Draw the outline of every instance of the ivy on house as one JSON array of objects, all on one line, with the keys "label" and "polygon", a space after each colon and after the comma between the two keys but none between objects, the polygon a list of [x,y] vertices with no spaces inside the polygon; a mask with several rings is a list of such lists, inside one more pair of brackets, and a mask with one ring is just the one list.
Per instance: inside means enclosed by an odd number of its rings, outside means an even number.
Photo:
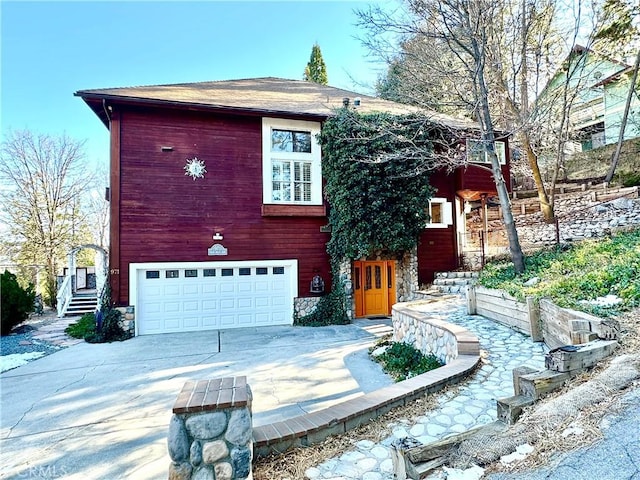
[{"label": "ivy on house", "polygon": [[323,175],[326,181],[325,194],[329,204],[329,223],[331,227],[331,237],[326,248],[330,256],[333,281],[331,293],[321,299],[315,312],[297,320],[297,324],[312,325],[340,324],[346,322],[346,298],[340,274],[340,262],[346,258],[355,259],[369,256],[380,250],[398,254],[416,247],[419,235],[428,220],[428,203],[434,191],[429,182],[429,172],[456,161],[457,152],[455,148],[458,143],[452,132],[420,115],[394,115],[383,113],[361,115],[356,111],[344,107],[324,123],[319,142],[323,149]]},{"label": "ivy on house", "polygon": [[360,258],[370,256],[376,251],[400,252],[413,249],[428,219],[427,205],[434,192],[429,183],[429,173],[440,164],[442,156],[438,151],[447,139],[442,136],[441,127],[418,115],[395,115],[380,113],[361,115],[356,111],[344,108],[324,124],[320,137],[320,143],[323,149],[323,174],[326,180],[325,194],[330,206],[329,221],[332,229],[331,238],[327,246],[332,262],[339,262],[345,258]]}]

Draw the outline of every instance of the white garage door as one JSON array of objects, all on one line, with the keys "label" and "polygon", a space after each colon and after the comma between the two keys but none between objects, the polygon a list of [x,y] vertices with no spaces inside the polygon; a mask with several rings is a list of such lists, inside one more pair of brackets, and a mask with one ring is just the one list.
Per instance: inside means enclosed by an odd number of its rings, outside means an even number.
[{"label": "white garage door", "polygon": [[293,316],[293,299],[297,294],[297,265],[295,260],[288,261],[183,263],[167,264],[131,264],[130,279],[135,281],[131,298],[136,300],[136,326],[138,335],[262,326],[291,324]]}]

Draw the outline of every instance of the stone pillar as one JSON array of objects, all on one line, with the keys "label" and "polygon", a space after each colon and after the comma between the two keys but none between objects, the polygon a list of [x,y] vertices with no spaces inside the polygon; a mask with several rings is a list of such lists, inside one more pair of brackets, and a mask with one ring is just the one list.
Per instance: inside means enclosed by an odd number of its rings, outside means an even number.
[{"label": "stone pillar", "polygon": [[253,457],[251,399],[251,392],[244,376],[186,382],[175,403],[169,428],[168,447],[172,462],[169,469],[169,480],[249,480],[253,479],[251,466]]}]

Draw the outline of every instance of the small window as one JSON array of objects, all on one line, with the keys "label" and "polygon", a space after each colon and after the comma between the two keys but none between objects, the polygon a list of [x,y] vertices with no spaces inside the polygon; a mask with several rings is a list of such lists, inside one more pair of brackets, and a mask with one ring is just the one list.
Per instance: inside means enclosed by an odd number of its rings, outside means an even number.
[{"label": "small window", "polygon": [[264,267],[259,267],[257,268],[256,269],[256,275],[267,275],[268,273],[268,268]]},{"label": "small window", "polygon": [[361,268],[357,267],[355,269],[355,288],[356,290],[360,290],[360,269]]},{"label": "small window", "polygon": [[223,268],[221,271],[221,275],[224,277],[233,276],[233,268]]},{"label": "small window", "polygon": [[146,278],[149,279],[158,279],[160,276],[159,271],[155,270],[153,271],[146,271]]},{"label": "small window", "polygon": [[188,269],[190,270],[185,270],[185,277],[188,278],[193,278],[198,276],[198,271],[195,269]]},{"label": "small window", "polygon": [[214,269],[204,269],[203,272],[203,276],[206,277],[212,277],[216,276],[216,270]]},{"label": "small window", "polygon": [[166,278],[179,278],[179,270],[167,270],[166,273]]},{"label": "small window", "polygon": [[[490,164],[491,162],[487,149],[487,145],[486,141],[475,139],[467,139],[467,158],[469,162],[474,163]],[[495,141],[494,146],[495,152],[501,165],[506,165],[506,158],[505,143],[501,141]]]},{"label": "small window", "polygon": [[311,153],[311,131],[299,131],[279,129],[274,128],[271,132],[271,152],[298,152]]},{"label": "small window", "polygon": [[251,274],[251,269],[249,268],[239,268],[239,275],[244,276],[252,275]]},{"label": "small window", "polygon": [[453,204],[445,198],[440,198],[434,197],[429,201],[429,205],[427,211],[429,219],[426,225],[427,228],[446,228],[451,225],[453,225]]},{"label": "small window", "polygon": [[279,275],[284,274],[284,267],[273,267],[273,274],[275,275]]}]

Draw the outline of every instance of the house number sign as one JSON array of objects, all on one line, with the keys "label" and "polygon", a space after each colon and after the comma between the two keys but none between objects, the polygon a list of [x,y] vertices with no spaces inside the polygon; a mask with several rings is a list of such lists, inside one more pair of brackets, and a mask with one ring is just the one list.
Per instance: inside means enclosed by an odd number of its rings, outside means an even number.
[{"label": "house number sign", "polygon": [[228,254],[228,249],[226,248],[221,244],[213,244],[208,250],[208,255],[211,256],[224,256]]}]

